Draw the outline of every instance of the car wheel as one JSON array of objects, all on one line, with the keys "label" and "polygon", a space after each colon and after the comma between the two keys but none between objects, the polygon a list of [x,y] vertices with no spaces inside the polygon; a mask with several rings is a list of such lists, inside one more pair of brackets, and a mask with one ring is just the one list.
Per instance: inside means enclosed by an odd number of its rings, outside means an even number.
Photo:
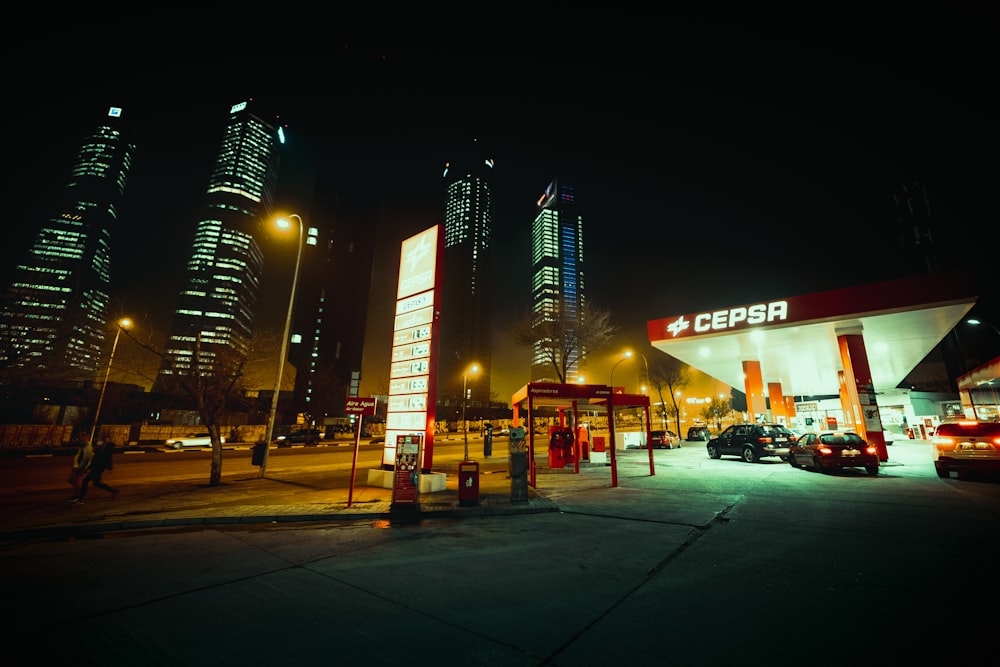
[{"label": "car wheel", "polygon": [[756,451],[753,447],[748,445],[744,447],[742,454],[743,460],[748,463],[754,463],[758,462],[759,458],[757,455]]},{"label": "car wheel", "polygon": [[874,476],[878,475],[879,469],[879,465],[871,465],[864,468],[869,475]]},{"label": "car wheel", "polygon": [[950,471],[946,468],[936,466],[935,469],[937,476],[941,478],[950,478]]},{"label": "car wheel", "polygon": [[709,457],[713,459],[717,459],[721,458],[721,455],[716,447],[712,445],[708,445],[707,450]]},{"label": "car wheel", "polygon": [[824,467],[821,465],[818,458],[814,458],[813,461],[813,467],[817,472],[824,473],[825,471]]},{"label": "car wheel", "polygon": [[174,442],[171,446],[171,448],[175,450],[179,450],[182,446],[182,443],[178,442]]},{"label": "car wheel", "polygon": [[790,455],[787,458],[788,463],[794,468],[800,468],[800,464],[795,460],[794,456]]}]

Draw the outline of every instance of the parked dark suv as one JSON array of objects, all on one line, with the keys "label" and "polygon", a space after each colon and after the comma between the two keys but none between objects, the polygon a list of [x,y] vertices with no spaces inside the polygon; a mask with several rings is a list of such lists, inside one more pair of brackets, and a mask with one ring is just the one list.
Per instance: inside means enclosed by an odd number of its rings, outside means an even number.
[{"label": "parked dark suv", "polygon": [[788,459],[790,445],[797,439],[794,433],[782,424],[737,424],[727,428],[716,437],[710,439],[706,445],[708,455],[713,459],[718,459],[725,455],[735,455],[750,463],[755,463],[764,457],[779,457],[783,462]]},{"label": "parked dark suv", "polygon": [[691,441],[707,441],[711,439],[711,433],[707,426],[695,426],[688,428],[686,440]]}]

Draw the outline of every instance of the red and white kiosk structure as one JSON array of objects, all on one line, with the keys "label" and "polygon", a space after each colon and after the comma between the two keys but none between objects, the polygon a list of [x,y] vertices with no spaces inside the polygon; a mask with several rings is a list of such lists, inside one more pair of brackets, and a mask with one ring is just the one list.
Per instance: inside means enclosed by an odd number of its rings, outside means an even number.
[{"label": "red and white kiosk structure", "polygon": [[[534,419],[539,408],[555,409],[558,416],[557,423],[551,427],[546,435],[549,439],[549,466],[563,468],[568,462],[573,464],[574,473],[579,473],[581,460],[591,452],[602,452],[604,446],[595,437],[595,443],[590,443],[587,429],[578,426],[582,423],[581,412],[606,413],[610,440],[608,452],[611,469],[611,486],[618,486],[614,411],[621,409],[643,409],[646,447],[649,453],[649,475],[655,475],[653,452],[649,446],[650,416],[650,401],[647,395],[625,394],[623,388],[603,385],[544,383],[528,383],[512,396],[513,424],[526,424],[528,445],[529,485],[536,487],[535,457],[536,453]],[[526,415],[522,418],[522,409],[526,409]],[[567,420],[567,410],[573,416]]]}]

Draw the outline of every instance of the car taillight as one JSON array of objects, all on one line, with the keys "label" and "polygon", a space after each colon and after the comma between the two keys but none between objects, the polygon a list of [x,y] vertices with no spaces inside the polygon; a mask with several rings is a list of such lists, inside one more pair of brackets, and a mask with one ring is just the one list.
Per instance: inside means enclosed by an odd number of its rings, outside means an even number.
[{"label": "car taillight", "polygon": [[876,454],[877,450],[875,446],[869,445],[868,445],[865,450],[867,454]]},{"label": "car taillight", "polygon": [[938,450],[953,450],[956,446],[956,441],[954,438],[943,436],[935,436],[932,441],[935,446]]},{"label": "car taillight", "polygon": [[762,436],[757,439],[759,443],[764,444],[769,444],[772,442],[772,438],[768,436]]},{"label": "car taillight", "polygon": [[833,453],[831,448],[824,446],[820,447],[819,447],[817,451],[819,451],[822,455],[827,456],[825,455],[830,455]]}]

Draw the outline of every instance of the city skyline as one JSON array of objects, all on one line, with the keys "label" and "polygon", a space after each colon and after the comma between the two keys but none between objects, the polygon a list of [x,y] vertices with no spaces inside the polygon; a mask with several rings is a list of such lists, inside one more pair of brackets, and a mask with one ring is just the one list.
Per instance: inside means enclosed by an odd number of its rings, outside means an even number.
[{"label": "city skyline", "polygon": [[[139,140],[133,183],[140,199],[161,188],[171,189],[171,204],[141,217],[129,209],[112,271],[130,283],[118,302],[141,315],[175,298],[183,254],[190,249],[193,217],[182,213],[205,179],[217,138],[216,110],[262,89],[293,135],[307,138],[295,189],[282,192],[278,205],[307,218],[322,197],[372,198],[380,212],[378,236],[393,252],[376,259],[375,280],[393,282],[392,264],[401,240],[438,220],[444,205],[439,170],[455,143],[474,134],[497,147],[497,245],[503,267],[500,311],[519,315],[530,301],[528,252],[535,200],[555,173],[587,196],[588,300],[610,310],[622,327],[620,348],[645,346],[645,322],[667,316],[865,282],[923,270],[907,254],[906,230],[899,228],[891,197],[903,184],[920,183],[928,189],[937,244],[947,262],[988,218],[988,180],[981,168],[994,134],[975,83],[985,67],[973,39],[951,51],[915,39],[905,59],[891,51],[903,38],[887,38],[875,54],[872,41],[806,41],[792,38],[760,43],[752,38],[775,35],[746,28],[743,39],[728,42],[724,53],[683,55],[669,49],[606,53],[593,50],[567,57],[471,52],[442,64],[439,53],[367,50],[345,56],[340,46],[313,54],[313,66],[296,74],[282,58],[267,67],[291,72],[280,85],[263,73],[212,87],[188,83],[183,67],[157,63],[147,81],[112,79],[95,84],[76,70],[35,82],[27,71],[17,73],[15,90],[39,107],[35,122],[47,130],[44,141],[12,147],[12,160],[25,166],[3,184],[18,225],[4,256],[5,266],[52,191],[61,187],[65,164],[84,131],[72,116],[122,98],[126,113],[171,115],[170,133]],[[491,72],[489,84],[464,95],[448,87],[452,70]],[[323,69],[338,74],[338,91],[306,92],[301,83]],[[844,255],[852,269],[836,276],[809,264],[830,253]],[[278,249],[275,269],[264,268],[267,286],[288,295],[281,278],[291,273]],[[558,72],[567,79],[559,94],[545,94],[537,75]],[[184,154],[170,150],[182,135],[189,146],[192,132],[208,138]],[[514,382],[497,370],[497,395],[506,402]],[[994,288],[984,281],[983,309],[996,308]],[[392,307],[373,290],[370,311]],[[155,158],[173,168],[170,183],[164,182]],[[168,78],[186,83],[175,90],[159,86]],[[758,45],[740,59],[738,46]]]}]

